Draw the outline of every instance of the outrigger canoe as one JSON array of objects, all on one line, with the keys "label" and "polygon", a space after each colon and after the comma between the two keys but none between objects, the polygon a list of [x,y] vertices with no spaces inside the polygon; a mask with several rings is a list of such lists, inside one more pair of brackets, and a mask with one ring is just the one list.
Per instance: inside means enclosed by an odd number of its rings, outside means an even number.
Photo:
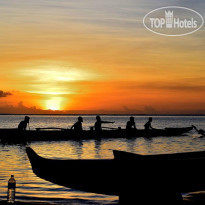
[{"label": "outrigger canoe", "polygon": [[158,155],[139,155],[118,151],[114,151],[115,157],[114,159],[83,159],[77,160],[73,159],[65,160],[59,160],[43,158],[35,153],[33,149],[27,146],[26,151],[34,173],[41,178],[56,184],[75,189],[88,192],[92,192],[101,194],[116,195],[120,196],[122,204],[133,203],[141,201],[143,198],[144,202],[139,204],[145,204],[148,202],[163,204],[176,204],[176,193],[183,193],[205,189],[205,176],[204,178],[205,169],[204,165],[205,161],[205,152],[195,152]]},{"label": "outrigger canoe", "polygon": [[95,130],[83,130],[79,132],[77,132],[74,130],[69,129],[53,128],[36,128],[36,130],[29,130],[21,131],[17,129],[0,129],[0,141],[3,143],[16,143],[20,142],[41,141],[65,140],[74,139],[86,139],[109,138],[115,138],[138,137],[145,137],[168,136],[179,136],[183,134],[188,132],[194,128],[192,127],[184,127],[182,128],[175,128],[155,129],[149,130],[147,131],[138,129],[128,133],[125,129],[107,130],[101,130],[103,131],[97,133]]}]

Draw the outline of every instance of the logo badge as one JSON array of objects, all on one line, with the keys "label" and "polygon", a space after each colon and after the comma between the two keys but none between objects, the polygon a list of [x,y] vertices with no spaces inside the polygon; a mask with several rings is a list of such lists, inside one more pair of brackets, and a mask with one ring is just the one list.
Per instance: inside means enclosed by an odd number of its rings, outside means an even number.
[{"label": "logo badge", "polygon": [[204,22],[202,15],[195,11],[191,9],[183,7],[174,6],[171,6],[167,7],[162,7],[151,11],[147,14],[145,16],[143,19],[143,23],[146,28],[150,31],[157,34],[167,36],[182,36],[190,34],[195,32],[201,28],[203,26]]}]

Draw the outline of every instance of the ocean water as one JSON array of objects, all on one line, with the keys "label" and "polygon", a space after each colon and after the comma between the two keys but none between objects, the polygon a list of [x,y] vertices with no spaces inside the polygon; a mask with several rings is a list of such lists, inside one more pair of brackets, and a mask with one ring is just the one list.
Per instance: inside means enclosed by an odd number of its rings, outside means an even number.
[{"label": "ocean water", "polygon": [[[38,154],[44,157],[51,158],[66,159],[70,158],[75,159],[92,159],[113,158],[112,150],[116,149],[143,154],[171,153],[193,151],[200,151],[205,150],[205,138],[199,138],[199,136],[194,130],[182,136],[168,137],[143,138],[143,137],[132,139],[109,139],[93,140],[74,140],[55,142],[51,141],[45,142],[33,142],[29,144]],[[0,144],[0,200],[6,200],[7,190],[7,184],[11,174],[14,175],[17,182],[16,196],[16,200],[21,201],[30,201],[51,202],[57,204],[118,204],[118,197],[84,192],[56,185],[39,178],[33,173],[28,159],[26,154],[24,145],[4,145]],[[205,129],[205,116],[153,116],[153,127],[157,128],[172,127],[185,127],[193,125],[200,129]],[[70,116],[32,115],[30,122],[30,129],[34,129],[38,127],[52,127],[69,128],[76,120],[78,116]],[[18,124],[25,116],[20,115],[2,115],[0,118],[0,128],[16,128]],[[116,128],[119,127],[125,128],[126,122],[129,118],[129,116],[118,116],[104,115],[101,119],[111,121],[115,121],[115,123],[106,125],[104,126]],[[87,116],[82,116],[84,120],[83,125],[84,129],[88,129],[95,124],[95,115],[89,115]],[[148,116],[135,116],[135,119],[137,128],[143,128],[143,126],[147,120]]]}]

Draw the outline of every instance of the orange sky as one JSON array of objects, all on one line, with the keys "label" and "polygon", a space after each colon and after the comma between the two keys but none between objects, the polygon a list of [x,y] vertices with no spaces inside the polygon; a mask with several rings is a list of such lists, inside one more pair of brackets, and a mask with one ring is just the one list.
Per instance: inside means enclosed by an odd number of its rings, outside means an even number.
[{"label": "orange sky", "polygon": [[[205,113],[205,63],[204,28],[189,36],[177,37],[160,36],[150,32],[143,27],[142,20],[145,14],[156,7],[166,6],[164,2],[159,0],[157,6],[150,1],[120,1],[114,0],[101,2],[92,0],[78,1],[42,1],[38,0],[28,1],[24,0],[20,3],[8,1],[2,4],[0,10],[0,26],[1,30],[0,39],[0,62],[1,74],[0,89],[4,94],[9,91],[10,95],[0,95],[0,112],[12,112],[16,106],[15,113],[23,107],[40,110],[99,110],[124,112],[128,111],[139,112],[174,113]],[[193,9],[203,13],[200,4]],[[183,1],[185,7],[191,7]]]}]

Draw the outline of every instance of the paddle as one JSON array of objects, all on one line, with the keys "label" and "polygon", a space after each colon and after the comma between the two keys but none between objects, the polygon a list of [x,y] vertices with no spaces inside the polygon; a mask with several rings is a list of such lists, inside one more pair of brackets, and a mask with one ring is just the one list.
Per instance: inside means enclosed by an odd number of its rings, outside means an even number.
[{"label": "paddle", "polygon": [[[107,129],[118,130],[120,128],[116,128],[106,127],[101,127]],[[91,126],[90,129],[93,129],[94,127],[95,126]]]},{"label": "paddle", "polygon": [[65,128],[61,128],[53,127],[47,127],[43,128],[35,128],[37,131],[47,129],[51,129],[56,130],[54,129],[59,130],[67,130]]}]

